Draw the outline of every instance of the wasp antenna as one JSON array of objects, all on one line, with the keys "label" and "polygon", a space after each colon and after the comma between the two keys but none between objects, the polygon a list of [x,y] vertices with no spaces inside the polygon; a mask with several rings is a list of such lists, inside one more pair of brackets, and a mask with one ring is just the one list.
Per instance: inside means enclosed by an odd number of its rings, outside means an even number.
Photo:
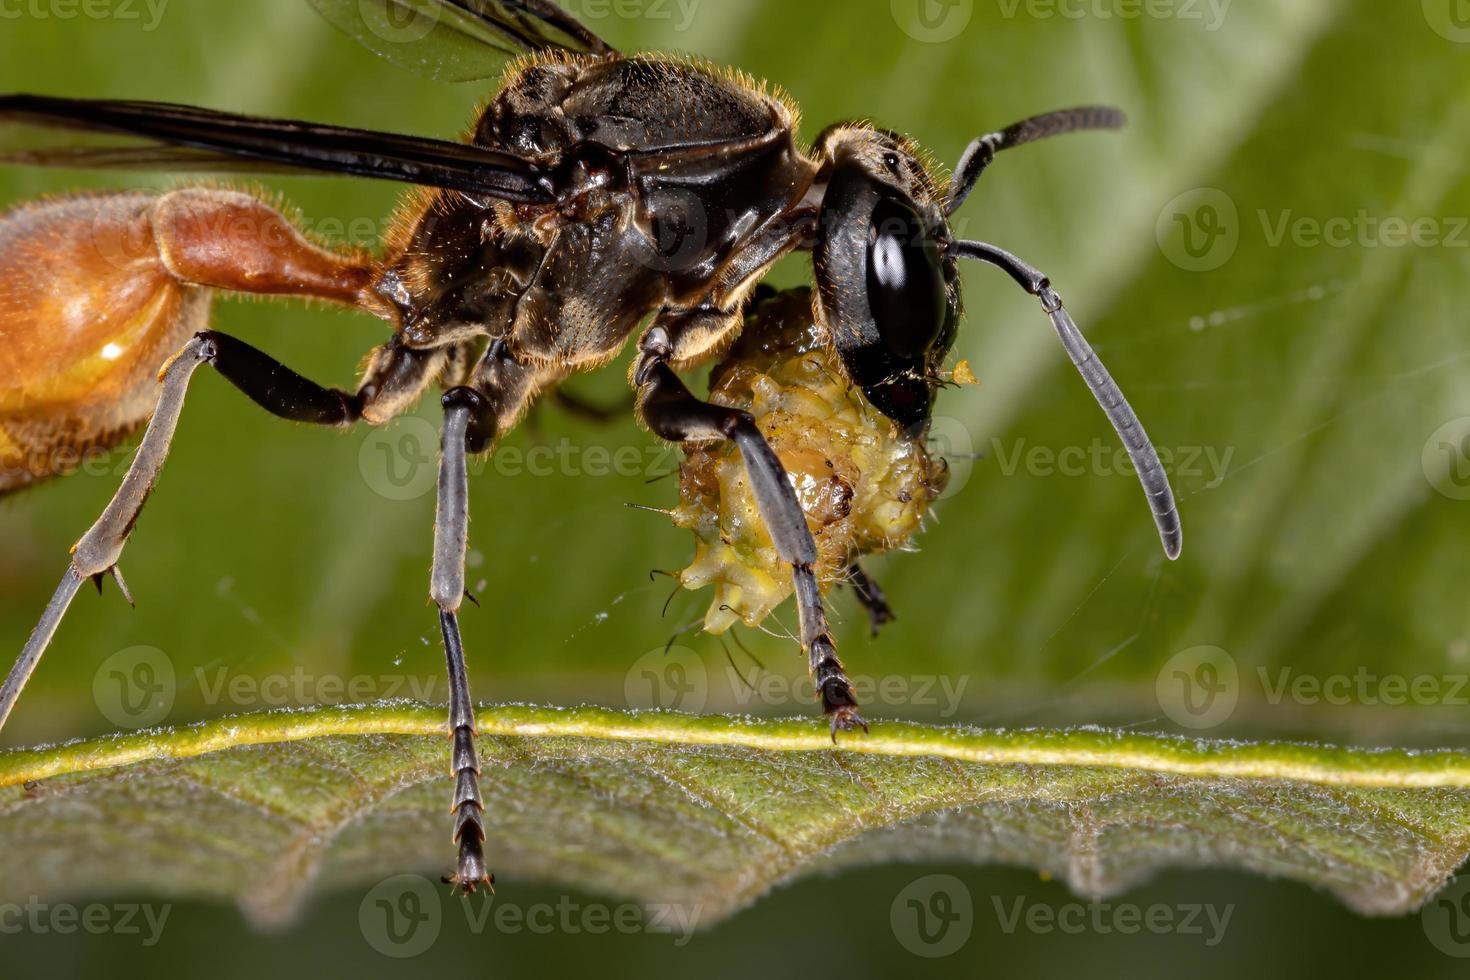
[{"label": "wasp antenna", "polygon": [[1025,119],[1001,130],[978,138],[969,145],[957,165],[947,197],[946,214],[953,214],[966,200],[984,171],[1000,151],[1065,133],[1090,130],[1116,130],[1126,125],[1126,116],[1119,109],[1103,106],[1085,106],[1051,112]]},{"label": "wasp antenna", "polygon": [[1061,299],[1045,275],[1019,258],[1001,249],[981,242],[959,241],[951,245],[951,252],[961,257],[981,260],[1003,270],[1040,301],[1066,351],[1125,446],[1148,499],[1165,553],[1170,560],[1177,559],[1182,551],[1182,529],[1172,489],[1159,457],[1142,424],[1117,385],[1065,309]]}]

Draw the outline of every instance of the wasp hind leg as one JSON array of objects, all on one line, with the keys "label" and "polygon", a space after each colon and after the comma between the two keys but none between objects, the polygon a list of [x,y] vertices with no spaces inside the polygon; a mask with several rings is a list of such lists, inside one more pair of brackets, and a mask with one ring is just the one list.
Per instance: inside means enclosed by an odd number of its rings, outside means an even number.
[{"label": "wasp hind leg", "polygon": [[410,390],[422,390],[432,379],[443,357],[390,345],[379,352],[359,394],[323,387],[299,375],[257,349],[229,335],[213,331],[201,331],[167,362],[161,374],[159,400],[122,485],[94,524],[75,545],[67,571],[0,690],[0,730],[9,715],[81,585],[91,578],[100,585],[104,576],[112,575],[127,594],[117,563],[165,463],[183,407],[190,380],[201,365],[208,364],[261,407],[275,415],[292,421],[336,427],[350,426],[379,401],[403,401]]},{"label": "wasp hind leg", "polygon": [[299,421],[330,425],[349,425],[359,415],[354,396],[317,386],[240,341],[215,331],[197,333],[166,365],[161,375],[161,397],[121,486],[98,519],[74,546],[68,569],[0,691],[0,729],[5,722],[81,585],[90,578],[100,585],[103,576],[112,575],[127,595],[117,562],[164,465],[180,417],[189,383],[197,368],[209,362],[251,398],[279,415]]},{"label": "wasp hind leg", "polygon": [[[403,389],[408,381],[377,362],[368,375],[382,375],[373,392],[365,381],[361,397],[320,388],[224,334],[194,332],[206,324],[211,289],[316,299],[379,313],[370,290],[376,268],[365,254],[331,251],[309,241],[286,215],[251,195],[196,186],[162,194],[128,193],[81,196],[21,207],[0,217],[0,334],[46,339],[29,347],[72,357],[62,340],[75,334],[83,348],[116,340],[124,352],[99,378],[47,388],[43,399],[29,398],[25,385],[0,394],[20,395],[26,410],[8,418],[0,414],[0,444],[9,423],[24,426],[21,447],[39,461],[20,478],[0,472],[0,493],[65,471],[47,460],[50,451],[78,441],[108,449],[148,423],[143,440],[119,491],[96,523],[76,545],[66,573],[0,690],[0,730],[83,582],[110,574],[122,585],[117,560],[166,458],[190,378],[199,364],[210,363],[262,406],[288,418],[334,425],[351,423],[361,407],[382,409],[393,389]],[[176,347],[180,350],[158,371],[159,355]]]},{"label": "wasp hind leg", "polygon": [[799,501],[783,467],[749,413],[704,402],[695,397],[667,363],[673,345],[665,329],[656,325],[645,335],[634,370],[640,415],[656,436],[671,442],[729,439],[739,447],[760,514],[783,561],[791,565],[800,621],[800,642],[808,657],[812,680],[830,723],[834,742],[838,730],[867,729],[832,637],[815,573],[816,547]]}]

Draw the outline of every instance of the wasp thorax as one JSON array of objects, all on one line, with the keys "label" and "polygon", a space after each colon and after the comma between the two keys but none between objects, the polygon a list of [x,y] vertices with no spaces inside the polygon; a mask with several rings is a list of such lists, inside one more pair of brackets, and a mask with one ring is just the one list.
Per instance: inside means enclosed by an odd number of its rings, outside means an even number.
[{"label": "wasp thorax", "polygon": [[[912,438],[870,405],[844,375],[840,360],[813,319],[810,290],[785,291],[756,305],[737,344],[711,374],[710,401],[750,412],[789,474],[818,548],[817,576],[824,592],[847,577],[850,566],[862,556],[903,547],[911,541],[945,482],[946,466],[929,455],[921,438]],[[732,442],[689,448],[680,470],[680,505],[672,512],[675,523],[696,535],[695,559],[679,576],[684,587],[693,590],[713,585],[716,591],[704,622],[708,632],[722,633],[738,622],[758,626],[793,590],[790,569],[781,560],[762,521],[739,452]]]}]

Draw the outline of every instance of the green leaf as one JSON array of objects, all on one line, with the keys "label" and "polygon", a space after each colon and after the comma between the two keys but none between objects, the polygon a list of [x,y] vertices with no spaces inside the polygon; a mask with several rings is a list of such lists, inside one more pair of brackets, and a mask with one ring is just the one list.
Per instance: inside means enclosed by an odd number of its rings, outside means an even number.
[{"label": "green leaf", "polygon": [[[1188,543],[1180,563],[1162,561],[1131,473],[1086,462],[1081,473],[1010,462],[1018,451],[1112,448],[1112,436],[1030,300],[986,268],[964,270],[968,316],[958,348],[984,384],[939,398],[964,484],[919,546],[874,565],[901,618],[872,643],[848,597],[837,598],[843,658],[856,676],[945,679],[967,695],[945,718],[1055,726],[1086,722],[1164,728],[1155,682],[1171,657],[1198,644],[1225,648],[1239,667],[1238,709],[1211,735],[1290,734],[1352,742],[1470,746],[1463,684],[1470,658],[1470,512],[1434,433],[1470,413],[1463,216],[1470,214],[1470,49],[1437,32],[1413,2],[1290,0],[1232,5],[1219,29],[1189,19],[1007,16],[1008,3],[974,4],[970,28],[947,44],[921,43],[894,26],[890,0],[812,6],[781,0],[703,2],[689,29],[651,18],[608,18],[609,37],[628,48],[695,51],[783,84],[803,105],[808,138],[833,119],[867,116],[908,132],[951,164],[971,137],[1031,113],[1080,102],[1116,102],[1131,115],[1129,130],[1032,146],[998,162],[965,210],[965,232],[1015,250],[1048,272],[1162,448],[1214,452],[1175,472]],[[640,731],[639,740],[503,734],[514,711],[484,714],[494,862],[504,884],[544,877],[656,900],[705,895],[710,919],[789,876],[860,861],[960,857],[1044,868],[1086,892],[1121,889],[1161,865],[1240,867],[1315,883],[1365,911],[1403,911],[1423,901],[1466,853],[1462,757],[1230,745],[1084,732],[944,736],[1007,746],[1061,746],[1074,754],[1002,764],[855,754],[909,728],[887,723],[835,756],[818,726],[699,722],[700,731],[795,731],[807,748],[704,747]],[[141,644],[165,651],[182,682],[168,724],[266,706],[205,696],[219,669],[242,680],[391,678],[443,685],[432,614],[423,607],[432,521],[433,403],[382,433],[319,433],[264,417],[215,377],[192,392],[177,449],[125,558],[138,610],[111,595],[79,601],[3,739],[16,745],[111,728],[93,692],[112,655]],[[236,898],[260,921],[281,921],[308,893],[416,868],[431,876],[450,868],[441,712],[380,711],[273,716],[4,757],[6,777],[40,779],[35,796],[0,788],[0,893],[95,893],[105,887]],[[679,596],[661,620],[666,590],[643,575],[687,560],[689,536],[622,504],[671,505],[671,483],[645,483],[666,460],[634,424],[598,430],[545,412],[474,480],[473,587],[488,603],[463,624],[477,696],[625,705],[628,669],[701,611],[707,596]],[[263,4],[173,4],[155,33],[128,22],[21,18],[0,32],[10,88],[154,98],[450,137],[463,129],[484,87],[447,88],[395,73],[290,0]],[[73,543],[114,491],[126,453],[0,508],[0,621],[13,653],[33,624]],[[215,321],[323,383],[350,385],[359,356],[384,338],[380,324],[310,308],[223,301]],[[1157,239],[1174,199],[1200,187],[1223,190],[1238,211],[1239,245],[1218,269],[1183,269]],[[348,181],[272,181],[328,235],[381,227],[395,189]],[[1353,221],[1361,208],[1372,218],[1429,219],[1444,240],[1437,248],[1269,240],[1279,220]],[[1137,746],[1178,759],[1271,758],[1275,767],[1229,774],[1103,767],[1095,744]],[[1296,696],[1283,680],[1351,678],[1430,678],[1436,694],[1392,706],[1373,682],[1341,699]],[[797,697],[767,705],[724,677],[722,650],[704,639],[687,641],[708,668],[710,709],[797,712]],[[1341,919],[1300,917],[1301,893],[1284,887],[1256,911],[1347,957],[1363,946],[1328,933]],[[10,170],[0,174],[0,202],[124,182],[118,177]],[[805,668],[786,637],[749,634],[743,639],[772,673],[797,678]],[[570,446],[645,452],[650,471],[596,475]],[[874,898],[838,882],[821,896],[835,922],[870,913]],[[383,449],[425,479],[412,500],[383,492]],[[294,957],[340,957],[360,936],[303,935]],[[617,367],[572,384],[611,405],[627,395]],[[390,719],[380,732],[312,731],[340,717]],[[300,724],[299,741],[252,745],[243,735]],[[559,451],[548,475],[524,463],[541,440]],[[847,928],[832,935],[874,963],[874,941]],[[1252,932],[1258,962],[1280,968],[1279,953]],[[1317,783],[1274,763],[1315,759]],[[800,256],[777,273],[784,284],[810,275]],[[1117,953],[1116,937],[1096,937],[1090,955]],[[802,912],[776,899],[764,921]],[[1411,772],[1445,782],[1407,789]],[[208,743],[235,726],[242,744]]]},{"label": "green leaf", "polygon": [[[504,890],[529,877],[686,909],[706,926],[787,880],[852,864],[916,858],[1009,863],[1036,868],[1091,896],[1112,894],[1167,866],[1227,866],[1303,881],[1330,891],[1359,912],[1383,914],[1413,910],[1439,888],[1470,848],[1470,759],[1460,753],[1350,750],[1295,744],[1250,744],[1165,738],[1093,729],[1001,732],[888,723],[834,745],[816,723],[509,706],[482,708],[479,717],[492,859]],[[98,888],[236,900],[259,925],[286,924],[316,890],[358,886],[410,870],[447,868],[447,748],[441,709],[396,704],[257,715],[0,755],[0,900]]]}]

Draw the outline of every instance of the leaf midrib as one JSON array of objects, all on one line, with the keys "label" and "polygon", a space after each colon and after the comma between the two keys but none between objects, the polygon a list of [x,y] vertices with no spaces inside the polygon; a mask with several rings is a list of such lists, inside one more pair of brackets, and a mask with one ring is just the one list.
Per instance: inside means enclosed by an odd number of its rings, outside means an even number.
[{"label": "leaf midrib", "polygon": [[[627,714],[591,707],[572,709],[505,705],[481,707],[478,714],[479,731],[484,736],[650,743],[689,747],[732,747],[776,753],[834,752],[893,757],[934,758],[968,763],[1131,770],[1181,776],[1273,780],[1355,788],[1470,788],[1470,753],[1451,750],[1362,750],[1289,742],[1247,743],[1137,734],[1088,727],[1061,731],[942,728],[899,722],[877,722],[869,735],[842,734],[834,747],[825,724],[812,721],[763,721],[725,716],[695,716],[657,712]],[[0,788],[157,760],[194,758],[231,748],[297,742],[332,736],[444,736],[446,729],[442,707],[400,703],[271,713],[215,720],[180,729],[156,730],[0,753]]]}]

